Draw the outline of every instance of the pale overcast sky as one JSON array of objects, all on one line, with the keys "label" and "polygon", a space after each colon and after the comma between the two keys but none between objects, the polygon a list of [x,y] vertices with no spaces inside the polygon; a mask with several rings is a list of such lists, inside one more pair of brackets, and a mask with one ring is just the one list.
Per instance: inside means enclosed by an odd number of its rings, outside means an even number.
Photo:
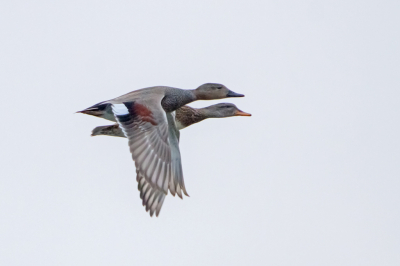
[{"label": "pale overcast sky", "polygon": [[[0,265],[21,265],[260,265],[295,266],[363,265],[400,265],[400,1],[115,1],[1,1],[0,6],[0,79],[2,106],[0,189]],[[125,138],[89,137],[95,126],[110,124],[105,120],[74,113],[94,104],[143,87],[163,85],[192,89],[206,82],[218,82],[247,97],[217,101],[197,102],[191,105],[198,107],[228,101],[254,116],[208,120],[182,131],[180,144],[186,186],[191,198],[167,197],[159,218],[150,218],[141,205],[135,177],[135,170]]]}]

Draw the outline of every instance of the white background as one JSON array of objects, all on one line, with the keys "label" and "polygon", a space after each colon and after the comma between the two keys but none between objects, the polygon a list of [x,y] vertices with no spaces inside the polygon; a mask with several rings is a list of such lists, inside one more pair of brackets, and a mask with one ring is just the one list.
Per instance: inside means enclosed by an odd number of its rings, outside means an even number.
[{"label": "white background", "polygon": [[[0,2],[0,69],[1,108],[0,153],[0,265],[306,265],[400,265],[400,106],[400,36],[400,1],[82,1],[4,1]],[[139,88],[162,84],[191,90],[206,82],[219,82],[236,92],[245,94],[246,98],[226,99],[254,116],[208,120],[181,131],[181,147],[186,186],[191,197],[182,200],[168,196],[159,218],[150,218],[141,205],[136,185],[134,166],[125,139],[106,137],[90,137],[91,128],[110,122],[74,112]],[[198,107],[218,103],[202,101],[191,105]]]}]

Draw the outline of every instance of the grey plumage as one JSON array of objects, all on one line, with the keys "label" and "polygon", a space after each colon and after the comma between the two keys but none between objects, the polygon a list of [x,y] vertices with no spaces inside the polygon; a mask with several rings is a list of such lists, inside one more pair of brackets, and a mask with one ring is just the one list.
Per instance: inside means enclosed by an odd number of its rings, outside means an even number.
[{"label": "grey plumage", "polygon": [[155,212],[157,217],[161,209],[162,204],[169,189],[173,196],[176,192],[182,198],[181,189],[186,196],[187,193],[184,182],[179,146],[179,132],[176,125],[173,111],[192,101],[218,99],[229,97],[243,97],[244,95],[234,93],[222,85],[209,83],[201,86],[195,90],[184,90],[163,86],[141,89],[95,105],[79,112],[118,122],[118,127],[113,125],[111,129],[107,127],[98,127],[93,130],[92,135],[111,134],[115,136],[124,136],[128,138],[131,155],[135,163],[142,202],[151,215]]}]

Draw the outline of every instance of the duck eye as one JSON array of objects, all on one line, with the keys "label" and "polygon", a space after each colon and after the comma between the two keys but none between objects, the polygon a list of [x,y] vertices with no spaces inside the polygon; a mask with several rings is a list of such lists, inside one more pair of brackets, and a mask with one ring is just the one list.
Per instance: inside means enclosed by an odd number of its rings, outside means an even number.
[{"label": "duck eye", "polygon": [[217,87],[217,89],[222,89],[222,87]]}]

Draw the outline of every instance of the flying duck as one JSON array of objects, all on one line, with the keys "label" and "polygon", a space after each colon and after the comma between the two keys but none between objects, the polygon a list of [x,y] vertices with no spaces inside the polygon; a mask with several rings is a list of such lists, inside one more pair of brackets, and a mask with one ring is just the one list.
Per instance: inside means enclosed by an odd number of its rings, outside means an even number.
[{"label": "flying duck", "polygon": [[135,163],[141,198],[146,199],[146,208],[150,210],[151,216],[155,211],[157,217],[161,209],[163,201],[169,190],[173,195],[177,194],[181,197],[181,190],[188,196],[184,183],[179,146],[179,132],[175,120],[175,110],[191,102],[198,100],[209,100],[233,97],[244,97],[244,95],[233,92],[221,84],[213,83],[206,83],[193,90],[186,90],[164,86],[150,87],[134,91],[113,99],[99,103],[79,112],[92,115],[117,122],[124,134],[128,138],[131,155]]}]

